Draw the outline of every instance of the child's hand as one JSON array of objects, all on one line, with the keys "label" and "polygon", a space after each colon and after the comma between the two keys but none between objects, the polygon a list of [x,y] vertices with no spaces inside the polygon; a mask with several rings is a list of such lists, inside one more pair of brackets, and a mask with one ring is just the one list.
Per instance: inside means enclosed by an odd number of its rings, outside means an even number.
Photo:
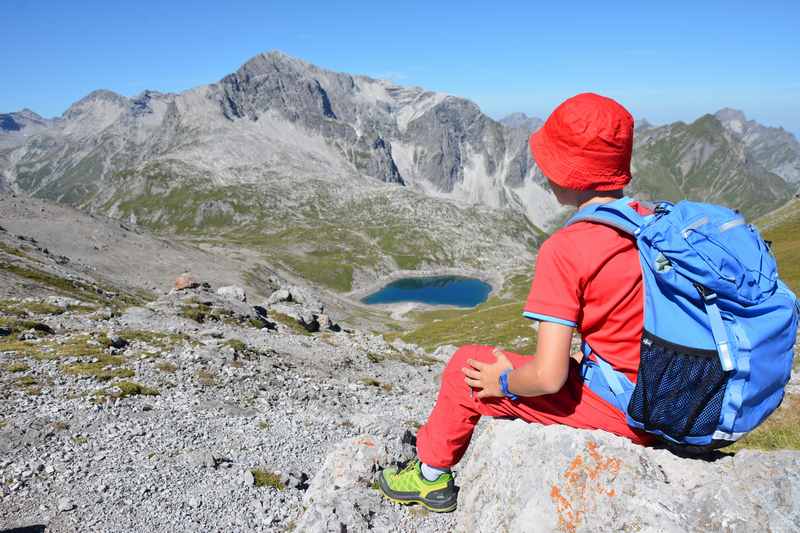
[{"label": "child's hand", "polygon": [[468,366],[461,369],[465,376],[465,382],[471,387],[478,390],[477,398],[496,397],[502,397],[503,394],[500,388],[499,377],[502,372],[513,367],[511,363],[502,351],[495,347],[494,354],[497,359],[493,364],[485,363],[471,359],[466,362]]}]

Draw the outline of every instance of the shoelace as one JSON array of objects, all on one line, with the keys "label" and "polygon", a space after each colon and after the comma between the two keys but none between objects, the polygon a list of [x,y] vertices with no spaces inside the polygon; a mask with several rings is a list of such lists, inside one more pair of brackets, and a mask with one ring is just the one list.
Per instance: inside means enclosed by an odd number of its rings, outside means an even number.
[{"label": "shoelace", "polygon": [[413,460],[408,463],[404,469],[399,472],[399,474],[404,474],[410,471],[412,471],[416,469],[417,460]]}]

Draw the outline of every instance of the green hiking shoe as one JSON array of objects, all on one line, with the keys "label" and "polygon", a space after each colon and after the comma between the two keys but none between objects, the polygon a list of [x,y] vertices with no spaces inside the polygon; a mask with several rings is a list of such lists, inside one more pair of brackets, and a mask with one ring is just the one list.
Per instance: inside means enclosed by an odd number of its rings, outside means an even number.
[{"label": "green hiking shoe", "polygon": [[395,503],[406,505],[417,503],[434,512],[450,512],[456,509],[458,491],[451,473],[443,473],[434,481],[428,481],[422,476],[419,459],[413,459],[403,470],[399,471],[395,467],[384,469],[379,476],[379,487],[384,496]]}]

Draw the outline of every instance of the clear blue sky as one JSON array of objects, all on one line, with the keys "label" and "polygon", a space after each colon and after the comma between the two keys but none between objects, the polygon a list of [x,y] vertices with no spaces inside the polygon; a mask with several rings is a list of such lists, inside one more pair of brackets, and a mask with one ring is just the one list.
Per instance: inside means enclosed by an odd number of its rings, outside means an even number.
[{"label": "clear blue sky", "polygon": [[738,107],[757,120],[800,133],[800,1],[653,2],[573,1],[470,2],[466,1],[275,2],[265,1],[130,1],[0,0],[0,112],[28,107],[46,116],[59,115],[73,102],[94,89],[105,88],[130,96],[143,90],[178,91],[217,80],[259,52],[277,49],[327,68],[381,77],[467,97],[495,118],[516,110],[545,117],[560,100],[587,89],[617,98],[636,115],[658,123],[692,119],[725,106]]}]

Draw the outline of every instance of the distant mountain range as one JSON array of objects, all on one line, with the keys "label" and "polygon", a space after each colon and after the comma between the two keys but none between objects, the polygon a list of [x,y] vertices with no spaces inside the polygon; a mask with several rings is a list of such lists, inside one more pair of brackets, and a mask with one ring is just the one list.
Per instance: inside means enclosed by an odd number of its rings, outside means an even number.
[{"label": "distant mountain range", "polygon": [[[268,254],[288,270],[344,292],[397,269],[435,269],[445,267],[497,270],[526,262],[545,229],[564,216],[527,150],[527,136],[543,122],[518,112],[496,122],[469,100],[372,78],[328,71],[278,52],[258,55],[218,82],[173,95],[148,90],[130,99],[109,91],[95,91],[72,105],[60,118],[45,119],[28,110],[0,115],[0,188],[18,190],[218,245],[237,244]],[[792,134],[746,120],[741,112],[726,109],[690,124],[637,125],[633,191],[643,195],[673,199],[685,196],[722,202],[757,215],[786,202],[800,182],[800,146]]]}]

